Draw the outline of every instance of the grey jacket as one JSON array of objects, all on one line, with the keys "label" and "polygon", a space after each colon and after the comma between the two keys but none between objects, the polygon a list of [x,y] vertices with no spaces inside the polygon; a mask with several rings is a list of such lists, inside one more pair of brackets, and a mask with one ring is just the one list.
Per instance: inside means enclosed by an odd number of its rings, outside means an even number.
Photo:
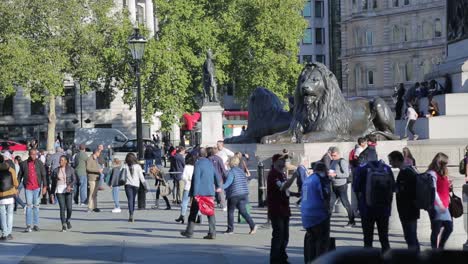
[{"label": "grey jacket", "polygon": [[335,170],[336,174],[337,174],[336,177],[331,177],[333,186],[341,186],[347,184],[347,180],[350,175],[349,174],[349,167],[348,162],[344,159],[342,158],[338,160],[332,160],[330,165],[330,169]]},{"label": "grey jacket", "polygon": [[[73,187],[77,180],[76,176],[75,171],[71,166],[67,166],[65,169],[67,187],[69,187],[73,188]],[[55,193],[57,186],[58,178],[59,166],[58,168],[54,169],[51,175],[51,193]]]}]

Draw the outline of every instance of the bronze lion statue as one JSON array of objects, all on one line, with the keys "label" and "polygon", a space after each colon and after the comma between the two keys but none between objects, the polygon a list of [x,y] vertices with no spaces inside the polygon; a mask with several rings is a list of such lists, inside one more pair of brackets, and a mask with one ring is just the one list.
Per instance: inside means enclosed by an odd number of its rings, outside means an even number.
[{"label": "bronze lion statue", "polygon": [[379,138],[393,140],[400,138],[394,134],[395,125],[394,116],[390,108],[382,98],[376,97],[370,100],[363,98],[354,98],[347,101],[342,94],[335,76],[324,64],[314,62],[306,65],[299,77],[294,96],[294,103],[292,119],[289,128],[285,131],[265,136],[261,139],[262,143],[270,144],[275,143],[296,143],[342,141],[353,141],[358,138],[370,134],[376,134]]}]

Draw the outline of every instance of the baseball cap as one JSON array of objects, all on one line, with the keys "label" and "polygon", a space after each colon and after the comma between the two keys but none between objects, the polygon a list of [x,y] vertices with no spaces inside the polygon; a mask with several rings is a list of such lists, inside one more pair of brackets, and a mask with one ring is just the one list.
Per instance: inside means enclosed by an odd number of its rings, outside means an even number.
[{"label": "baseball cap", "polygon": [[5,160],[9,160],[10,159],[11,161],[12,157],[12,156],[10,152],[8,151],[3,152],[2,154],[5,159]]},{"label": "baseball cap", "polygon": [[274,154],[272,158],[272,163],[274,163],[279,160],[282,159],[287,159],[288,157],[288,155],[286,154]]}]

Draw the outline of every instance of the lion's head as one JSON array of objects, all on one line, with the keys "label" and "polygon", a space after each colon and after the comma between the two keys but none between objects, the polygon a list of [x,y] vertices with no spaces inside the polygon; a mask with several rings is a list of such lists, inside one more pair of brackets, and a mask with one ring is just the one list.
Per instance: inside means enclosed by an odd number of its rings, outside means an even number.
[{"label": "lion's head", "polygon": [[327,131],[340,133],[349,131],[349,127],[351,122],[351,111],[342,94],[335,76],[326,66],[320,63],[314,62],[306,65],[299,77],[295,93],[294,108],[294,120],[292,125],[296,126],[300,125],[303,133],[315,131]]}]

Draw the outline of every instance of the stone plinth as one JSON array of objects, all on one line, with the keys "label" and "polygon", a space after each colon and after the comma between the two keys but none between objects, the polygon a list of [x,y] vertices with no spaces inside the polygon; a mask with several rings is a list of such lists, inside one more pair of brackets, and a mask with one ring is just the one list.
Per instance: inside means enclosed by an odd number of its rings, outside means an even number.
[{"label": "stone plinth", "polygon": [[222,116],[224,109],[218,104],[209,103],[204,105],[200,110],[201,116],[201,146],[205,147],[206,146],[215,146],[217,141],[223,139],[223,118]]}]

